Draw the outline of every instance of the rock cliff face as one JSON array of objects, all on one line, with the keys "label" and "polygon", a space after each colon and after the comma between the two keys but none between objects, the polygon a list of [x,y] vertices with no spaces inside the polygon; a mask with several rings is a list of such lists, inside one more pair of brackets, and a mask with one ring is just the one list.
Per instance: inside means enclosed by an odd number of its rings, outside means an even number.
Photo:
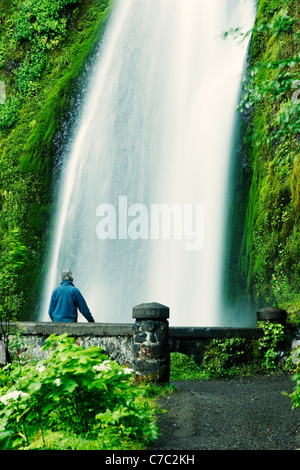
[{"label": "rock cliff face", "polygon": [[0,82],[5,84],[5,98],[2,87],[0,110],[0,208],[1,212],[0,223],[0,317],[9,318],[34,319],[37,310],[48,240],[49,224],[56,178],[58,174],[60,145],[68,137],[70,117],[75,115],[77,102],[84,91],[84,74],[95,45],[101,38],[112,4],[111,0],[44,0],[40,2],[33,0],[12,2],[3,0],[0,5]]},{"label": "rock cliff face", "polygon": [[229,284],[231,279],[238,285],[235,293],[228,288],[228,296],[245,296],[254,300],[258,307],[274,303],[288,309],[292,319],[299,322],[299,267],[300,237],[299,222],[300,132],[299,91],[300,87],[299,74],[300,69],[299,58],[300,45],[299,36],[299,3],[292,1],[272,1],[260,0],[249,55],[249,67],[241,104],[244,120],[241,129],[243,140],[240,150],[238,168],[235,173],[238,194],[240,204],[233,210],[230,259],[232,272],[229,276]]}]

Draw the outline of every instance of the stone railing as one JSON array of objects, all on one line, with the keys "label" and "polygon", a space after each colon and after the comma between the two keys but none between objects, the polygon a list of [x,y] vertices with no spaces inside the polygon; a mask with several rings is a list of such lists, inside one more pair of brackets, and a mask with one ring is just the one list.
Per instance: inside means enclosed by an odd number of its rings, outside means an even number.
[{"label": "stone railing", "polygon": [[[180,352],[193,355],[197,361],[201,362],[205,347],[213,338],[222,338],[237,337],[253,339],[263,335],[263,330],[259,328],[174,327],[169,327],[169,308],[157,303],[144,303],[133,308],[132,316],[135,320],[134,324],[79,323],[26,322],[10,323],[9,345],[13,343],[13,339],[19,334],[21,338],[20,344],[22,345],[19,352],[22,356],[42,358],[45,353],[42,349],[46,338],[51,334],[61,335],[65,333],[76,338],[76,342],[85,347],[92,345],[100,346],[111,358],[123,365],[134,368],[136,380],[146,379],[151,381],[164,382],[169,381],[170,367],[170,352]],[[284,311],[276,313],[274,309],[263,309],[257,313],[258,320],[285,321]],[[0,346],[0,363],[5,363],[8,357],[4,349],[4,342]],[[3,325],[0,334],[7,333]]]}]

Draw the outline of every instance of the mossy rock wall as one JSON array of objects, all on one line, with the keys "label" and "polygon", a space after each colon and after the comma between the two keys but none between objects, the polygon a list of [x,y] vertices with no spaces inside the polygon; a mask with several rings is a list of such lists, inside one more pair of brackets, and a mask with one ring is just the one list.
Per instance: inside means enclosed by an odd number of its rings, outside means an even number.
[{"label": "mossy rock wall", "polygon": [[112,0],[58,0],[54,2],[47,0],[1,1],[0,10],[0,80],[5,83],[6,93],[5,104],[0,105],[0,169],[1,173],[0,188],[0,237],[1,241],[0,264],[0,316],[4,318],[33,319],[37,311],[49,236],[49,224],[55,192],[55,182],[58,174],[56,157],[58,144],[67,139],[70,122],[75,112],[79,78],[85,71],[85,67],[102,35],[113,4]]},{"label": "mossy rock wall", "polygon": [[255,303],[257,307],[274,304],[285,308],[289,311],[291,319],[299,323],[300,236],[299,219],[300,205],[299,192],[300,170],[300,107],[297,101],[297,79],[300,75],[300,43],[299,39],[300,23],[299,2],[287,0],[259,0],[256,22],[250,46],[246,90],[248,90],[242,100],[243,116],[242,128],[243,140],[238,157],[238,168],[235,168],[236,187],[240,201],[232,211],[229,227],[231,226],[226,268],[227,284],[226,296],[229,303],[233,303],[242,298]]}]

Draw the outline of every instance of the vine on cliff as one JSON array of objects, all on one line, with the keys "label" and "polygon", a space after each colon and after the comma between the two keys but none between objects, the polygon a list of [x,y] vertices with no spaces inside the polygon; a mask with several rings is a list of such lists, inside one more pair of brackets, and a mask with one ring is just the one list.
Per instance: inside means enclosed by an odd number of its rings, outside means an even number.
[{"label": "vine on cliff", "polygon": [[[300,304],[298,288],[300,265],[299,261],[300,241],[299,232],[300,190],[299,186],[300,174],[299,156],[300,152],[300,27],[299,9],[296,3],[290,0],[269,1],[259,0],[257,18],[253,29],[245,34],[252,34],[250,49],[250,61],[247,75],[243,85],[242,96],[239,108],[247,123],[245,137],[248,171],[250,181],[243,237],[239,261],[248,296],[253,299],[260,305],[274,302],[290,309],[298,320]],[[235,36],[241,37],[239,30],[234,30]]]}]

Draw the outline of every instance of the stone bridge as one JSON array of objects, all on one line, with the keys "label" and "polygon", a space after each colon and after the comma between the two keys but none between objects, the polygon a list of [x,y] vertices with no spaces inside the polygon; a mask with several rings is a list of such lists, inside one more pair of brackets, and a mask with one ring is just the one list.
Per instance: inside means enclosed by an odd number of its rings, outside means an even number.
[{"label": "stone bridge", "polygon": [[[235,337],[252,339],[261,337],[263,333],[263,328],[201,327],[170,327],[168,322],[169,316],[169,308],[157,303],[144,303],[133,308],[132,315],[135,322],[131,324],[87,323],[73,323],[29,322],[10,323],[8,327],[0,326],[0,335],[7,335],[10,344],[15,337],[21,337],[19,349],[22,356],[42,358],[45,354],[42,348],[46,338],[51,334],[61,335],[65,333],[76,338],[76,342],[85,347],[93,345],[99,346],[113,359],[119,363],[134,368],[136,380],[145,379],[160,382],[165,382],[169,380],[170,368],[170,352],[180,352],[194,356],[197,362],[201,362],[205,347],[213,338],[231,338]],[[285,322],[286,312],[280,309],[265,308],[257,312],[257,319]],[[0,352],[0,362],[5,363],[5,351]]]}]

